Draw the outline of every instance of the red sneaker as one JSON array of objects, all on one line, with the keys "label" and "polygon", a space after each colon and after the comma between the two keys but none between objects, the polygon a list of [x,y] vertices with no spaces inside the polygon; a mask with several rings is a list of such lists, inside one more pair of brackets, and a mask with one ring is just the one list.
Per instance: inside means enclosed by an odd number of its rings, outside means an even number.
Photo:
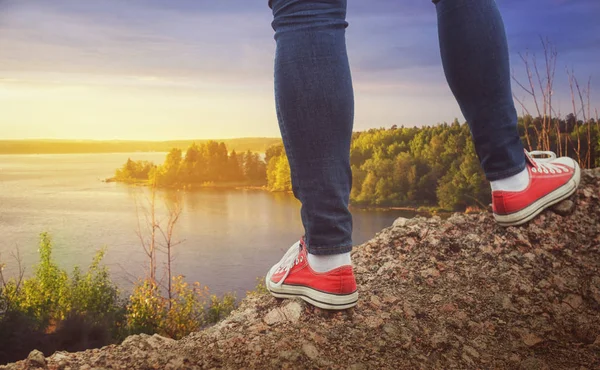
[{"label": "red sneaker", "polygon": [[[526,152],[526,167],[529,173],[530,181],[528,186],[525,190],[517,192],[503,191],[492,191],[492,201],[494,216],[497,222],[503,226],[511,226],[518,225],[528,222],[545,209],[571,196],[576,190],[580,182],[580,168],[576,161],[568,157],[557,158],[553,152]],[[548,158],[532,158],[530,154],[543,155],[548,155]]]},{"label": "red sneaker", "polygon": [[352,266],[346,265],[324,273],[319,273],[312,270],[308,263],[307,254],[307,249],[302,239],[291,247],[278,264],[273,266],[266,277],[266,286],[273,296],[280,298],[300,298],[313,305],[323,309],[338,310],[346,309],[356,305],[358,298],[357,288]]}]

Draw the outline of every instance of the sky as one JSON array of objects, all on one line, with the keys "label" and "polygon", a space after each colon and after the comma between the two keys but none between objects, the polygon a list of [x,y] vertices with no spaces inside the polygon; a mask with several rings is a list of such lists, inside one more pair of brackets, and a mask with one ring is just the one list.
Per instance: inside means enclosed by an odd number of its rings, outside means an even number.
[{"label": "sky", "polygon": [[[273,97],[273,61],[275,46],[271,25],[272,15],[264,0],[0,0],[0,139],[42,138],[163,140],[279,136]],[[356,106],[354,130],[358,131],[376,127],[431,125],[463,118],[443,76],[438,46],[435,8],[428,0],[349,0],[347,42],[354,82]],[[496,0],[505,20],[514,74],[524,81],[525,73],[518,54],[527,52],[542,57],[540,37],[547,37],[557,46],[558,56],[554,97],[556,111],[564,116],[572,110],[566,68],[573,69],[583,86],[591,76],[592,107],[600,108],[600,2],[596,0]],[[513,84],[516,97],[526,98],[526,94]]]}]

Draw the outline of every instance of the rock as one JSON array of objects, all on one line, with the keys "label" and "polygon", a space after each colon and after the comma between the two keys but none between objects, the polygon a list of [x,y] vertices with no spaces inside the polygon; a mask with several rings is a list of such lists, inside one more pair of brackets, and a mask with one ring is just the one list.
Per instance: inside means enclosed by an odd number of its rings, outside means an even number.
[{"label": "rock", "polygon": [[314,361],[315,360],[319,357],[319,353],[316,347],[310,343],[306,343],[302,345],[302,350],[307,357]]},{"label": "rock", "polygon": [[587,188],[583,188],[585,189],[582,189],[581,193],[583,193],[584,197],[589,198],[593,196],[593,192],[589,189]]},{"label": "rock", "polygon": [[581,296],[573,294],[569,294],[563,301],[565,303],[573,309],[576,310],[583,304],[583,299]]},{"label": "rock", "polygon": [[476,350],[472,347],[466,345],[464,346],[463,347],[463,351],[467,353],[470,357],[477,358],[481,357],[480,356],[480,355],[477,350]]},{"label": "rock", "polygon": [[376,308],[380,307],[382,303],[380,299],[376,295],[372,295],[370,299],[371,304],[373,304]]},{"label": "rock", "polygon": [[297,351],[293,350],[287,350],[289,351],[284,351],[279,353],[279,358],[284,359],[293,363],[297,363],[299,362],[301,358],[301,354]]},{"label": "rock", "polygon": [[33,350],[28,356],[27,361],[28,359],[29,367],[38,368],[46,368],[46,361],[45,357],[43,353],[37,350]]},{"label": "rock", "polygon": [[535,334],[526,332],[522,335],[522,339],[525,344],[530,347],[532,347],[544,341],[543,339]]},{"label": "rock", "polygon": [[496,304],[501,306],[503,310],[514,310],[514,307],[512,303],[511,298],[509,295],[505,294],[499,294],[497,295],[496,296]]},{"label": "rock", "polygon": [[439,311],[443,313],[451,313],[456,311],[457,309],[456,305],[455,305],[451,303],[446,303],[440,307]]},{"label": "rock", "polygon": [[385,333],[391,336],[395,335],[398,331],[394,325],[388,323],[383,326],[383,328],[382,328]]},{"label": "rock", "polygon": [[272,325],[284,322],[289,322],[294,323],[298,322],[302,312],[302,306],[296,301],[292,301],[280,308],[279,307],[272,310],[265,315],[264,320],[268,325]]},{"label": "rock", "polygon": [[50,357],[51,359],[59,364],[59,367],[65,367],[63,366],[65,365],[61,366],[61,363],[64,363],[66,366],[66,363],[69,358],[68,354],[64,352],[57,352]]},{"label": "rock", "polygon": [[407,225],[407,224],[410,220],[406,218],[400,217],[394,221],[394,222],[392,226],[395,227],[403,227]]},{"label": "rock", "polygon": [[381,327],[384,323],[383,319],[379,316],[370,316],[365,319],[365,323],[369,328],[373,329]]},{"label": "rock", "polygon": [[147,343],[154,349],[163,349],[164,351],[164,347],[172,344],[176,343],[176,341],[170,338],[163,337],[157,334],[154,334],[154,335],[146,340]]},{"label": "rock", "polygon": [[572,200],[567,199],[553,206],[553,211],[558,214],[562,216],[567,216],[573,212],[575,208],[575,204]]}]

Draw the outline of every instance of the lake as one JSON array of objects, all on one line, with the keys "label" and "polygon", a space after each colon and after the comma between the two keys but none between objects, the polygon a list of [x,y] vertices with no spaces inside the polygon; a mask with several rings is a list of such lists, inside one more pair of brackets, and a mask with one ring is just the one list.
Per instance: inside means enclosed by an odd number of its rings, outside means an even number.
[{"label": "lake", "polygon": [[[103,263],[110,268],[113,280],[127,293],[135,280],[145,275],[145,256],[137,233],[139,220],[144,221],[143,205],[147,203],[147,189],[120,184],[102,182],[128,159],[162,162],[166,153],[116,153],[112,154],[25,155],[0,155],[0,261],[6,263],[5,274],[12,277],[16,271],[15,261],[11,256],[18,248],[28,276],[33,273],[32,268],[38,259],[37,252],[40,232],[49,232],[54,242],[53,255],[58,264],[69,271],[76,265],[86,268],[97,250],[106,245],[107,253]],[[165,220],[167,213],[166,206],[178,199],[183,209],[175,230],[175,239],[182,242],[174,248],[174,273],[184,275],[189,282],[196,281],[209,287],[210,292],[219,295],[233,290],[240,298],[256,286],[256,278],[264,276],[268,270],[303,233],[299,212],[300,204],[291,194],[273,193],[259,190],[204,189],[187,192],[170,190],[158,191],[156,217]],[[367,241],[383,228],[390,226],[398,216],[411,217],[412,213],[395,210],[353,210],[355,228],[353,237],[356,245]],[[160,263],[166,259],[159,256]]]}]

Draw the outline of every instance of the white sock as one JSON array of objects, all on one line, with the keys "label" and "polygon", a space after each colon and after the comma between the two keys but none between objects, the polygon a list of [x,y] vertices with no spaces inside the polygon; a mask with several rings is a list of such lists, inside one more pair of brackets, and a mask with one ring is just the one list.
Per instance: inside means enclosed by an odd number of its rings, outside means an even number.
[{"label": "white sock", "polygon": [[522,172],[507,178],[495,181],[491,181],[491,185],[492,191],[511,191],[516,192],[525,190],[529,184],[529,173],[526,167]]},{"label": "white sock", "polygon": [[346,253],[331,255],[318,255],[308,254],[308,262],[310,266],[314,271],[322,273],[327,272],[342,266],[347,265],[351,265],[351,259],[350,252]]}]

